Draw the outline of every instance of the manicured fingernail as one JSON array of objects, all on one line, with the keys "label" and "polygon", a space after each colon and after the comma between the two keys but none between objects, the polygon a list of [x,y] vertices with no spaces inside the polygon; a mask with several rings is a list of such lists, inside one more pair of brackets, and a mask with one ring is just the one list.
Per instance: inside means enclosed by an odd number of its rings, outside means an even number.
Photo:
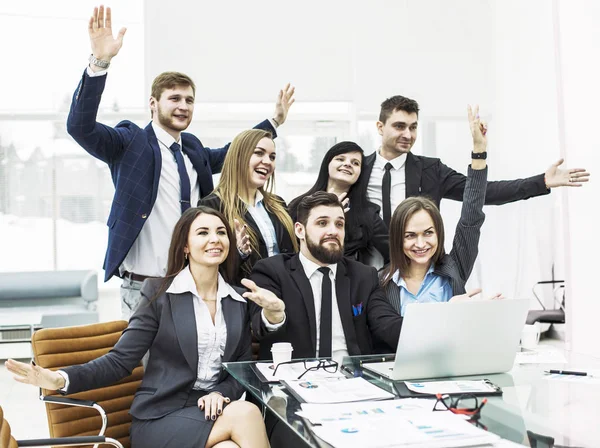
[{"label": "manicured fingernail", "polygon": [[208,420],[209,420],[209,416],[205,416],[205,419]]},{"label": "manicured fingernail", "polygon": [[218,410],[217,413],[219,415],[221,415],[222,411],[220,410]]},{"label": "manicured fingernail", "polygon": [[216,416],[213,415],[211,418],[213,421],[216,420]]}]

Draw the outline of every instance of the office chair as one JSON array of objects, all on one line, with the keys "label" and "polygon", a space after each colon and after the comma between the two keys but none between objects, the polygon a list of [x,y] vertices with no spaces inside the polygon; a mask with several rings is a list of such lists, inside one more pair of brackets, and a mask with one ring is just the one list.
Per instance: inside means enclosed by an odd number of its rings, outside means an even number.
[{"label": "office chair", "polygon": [[[143,368],[141,363],[130,376],[113,385],[79,393],[68,396],[62,396],[57,392],[44,389],[40,391],[40,399],[45,402],[50,436],[62,438],[76,436],[107,436],[118,441],[122,447],[130,448],[129,431],[131,420],[129,411],[134,395],[142,380]],[[35,361],[39,366],[53,370],[57,370],[68,366],[81,364],[100,357],[112,349],[127,326],[127,321],[111,322],[63,328],[48,328],[39,330],[32,336],[32,347]]]},{"label": "office chair", "polygon": [[[533,286],[532,291],[536,299],[542,308],[542,310],[530,310],[527,317],[526,323],[530,325],[536,322],[552,324],[565,324],[565,280],[550,280],[538,282]],[[553,290],[553,299],[558,308],[547,309],[538,295],[535,288],[540,285],[546,285],[548,284],[557,285]],[[562,291],[562,300],[558,302],[556,295]]]},{"label": "office chair", "polygon": [[16,440],[12,437],[9,423],[5,420],[2,407],[0,405],[0,448],[35,447],[45,447],[76,446],[82,446],[98,444],[104,444],[120,448],[124,448],[118,441],[104,436],[72,437],[22,440]]}]

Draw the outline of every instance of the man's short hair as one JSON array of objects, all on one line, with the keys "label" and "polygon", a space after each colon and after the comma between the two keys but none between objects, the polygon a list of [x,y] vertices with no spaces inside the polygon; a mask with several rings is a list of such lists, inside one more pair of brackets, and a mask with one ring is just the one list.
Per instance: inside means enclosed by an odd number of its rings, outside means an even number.
[{"label": "man's short hair", "polygon": [[387,99],[381,103],[381,107],[379,119],[380,122],[385,123],[392,113],[401,110],[408,113],[414,113],[419,114],[419,106],[416,101],[406,97],[400,95],[396,95]]},{"label": "man's short hair", "polygon": [[307,225],[309,215],[311,210],[319,206],[339,207],[343,210],[343,206],[336,194],[323,191],[317,191],[311,195],[305,196],[299,203],[297,207],[297,217],[296,221],[305,226]]},{"label": "man's short hair", "polygon": [[195,85],[192,79],[188,76],[179,72],[163,72],[155,78],[152,84],[151,95],[153,97],[158,101],[164,90],[168,89],[172,89],[178,86],[186,87],[191,86],[195,97]]}]

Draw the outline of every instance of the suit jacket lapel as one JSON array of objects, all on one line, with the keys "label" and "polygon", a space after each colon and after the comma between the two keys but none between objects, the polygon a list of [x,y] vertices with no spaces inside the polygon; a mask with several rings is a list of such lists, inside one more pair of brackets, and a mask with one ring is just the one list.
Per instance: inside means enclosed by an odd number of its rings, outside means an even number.
[{"label": "suit jacket lapel", "polygon": [[316,355],[316,320],[314,298],[309,280],[304,271],[304,270],[297,254],[290,259],[291,276],[298,288],[306,309],[309,320],[309,328],[313,351]]},{"label": "suit jacket lapel", "polygon": [[421,185],[422,165],[421,160],[415,157],[412,153],[408,152],[405,167],[406,194],[406,198],[420,196],[421,194]]},{"label": "suit jacket lapel", "polygon": [[152,191],[152,197],[151,204],[155,203],[158,191],[158,187],[162,165],[162,160],[160,148],[155,134],[152,127],[152,122],[146,126],[145,130],[148,137],[148,142],[152,149],[153,154],[154,158],[154,173]]},{"label": "suit jacket lapel", "polygon": [[221,301],[222,310],[226,325],[227,333],[227,340],[222,362],[236,361],[231,359],[240,341],[242,328],[244,324],[240,306],[235,300],[229,297],[225,297]]},{"label": "suit jacket lapel", "polygon": [[365,158],[365,167],[362,169],[366,170],[364,175],[368,178],[366,179],[370,178],[374,165],[376,158],[376,154],[378,150],[376,150]]},{"label": "suit jacket lapel", "polygon": [[168,294],[170,300],[172,316],[178,341],[185,358],[193,371],[197,373],[198,365],[198,349],[197,326],[193,303],[193,295],[188,292],[183,294]]},{"label": "suit jacket lapel", "polygon": [[350,287],[350,280],[346,274],[346,269],[343,262],[339,262],[337,265],[336,282],[336,296],[338,308],[349,354],[354,355],[361,354],[358,346],[353,319],[351,312],[352,307]]}]

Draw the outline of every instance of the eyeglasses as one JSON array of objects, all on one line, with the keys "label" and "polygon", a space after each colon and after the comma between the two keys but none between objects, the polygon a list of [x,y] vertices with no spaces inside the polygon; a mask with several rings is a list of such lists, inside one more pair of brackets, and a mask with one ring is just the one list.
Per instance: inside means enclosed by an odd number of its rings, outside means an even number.
[{"label": "eyeglasses", "polygon": [[[432,411],[443,411],[448,410],[456,414],[460,414],[469,416],[476,419],[480,414],[482,408],[487,402],[487,398],[483,398],[480,402],[474,394],[462,394],[455,397],[445,394],[436,394],[437,400]],[[441,408],[440,403],[445,408]]]},{"label": "eyeglasses", "polygon": [[[302,363],[305,369],[303,373],[299,375],[297,379],[301,379],[305,374],[312,371],[316,371],[321,369],[328,373],[336,373],[339,366],[337,362],[332,360],[326,359],[319,360],[295,360],[283,362],[278,364],[275,368],[273,372],[273,376],[275,376],[277,371],[280,366],[285,365],[298,364]],[[314,363],[318,363],[315,365],[309,365]]]}]

